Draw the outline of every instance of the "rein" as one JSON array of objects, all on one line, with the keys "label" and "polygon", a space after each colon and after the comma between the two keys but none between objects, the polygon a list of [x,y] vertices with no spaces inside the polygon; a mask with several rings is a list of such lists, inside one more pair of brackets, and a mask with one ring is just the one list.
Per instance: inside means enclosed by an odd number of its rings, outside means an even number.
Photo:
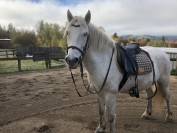
[{"label": "rein", "polygon": [[76,84],[74,77],[74,76],[71,69],[69,67],[69,69],[72,79],[74,86],[75,90],[77,93],[79,97],[83,97],[78,90]]},{"label": "rein", "polygon": [[[99,90],[98,92],[95,88],[95,91],[91,91],[90,88],[90,84],[87,86],[84,81],[83,67],[83,63],[82,62],[85,55],[87,51],[88,47],[88,44],[89,36],[88,34],[85,46],[83,49],[84,50],[82,50],[76,46],[72,46],[74,45],[67,47],[67,53],[69,49],[74,49],[78,50],[81,54],[80,62],[79,65],[80,63],[80,68],[81,78],[84,86],[87,92],[91,94],[96,94],[100,93],[103,89],[107,80],[111,66],[114,53],[114,51],[115,51],[113,47],[112,52],[108,68],[102,84],[100,89]],[[90,94],[81,95],[81,94],[77,88],[77,87],[74,76],[70,67],[69,69],[71,76],[74,86],[74,88],[79,97],[89,96],[88,95]]]},{"label": "rein", "polygon": [[96,92],[99,93],[103,90],[103,89],[107,80],[108,75],[111,67],[113,56],[114,52],[114,48],[113,47],[112,52],[111,59],[110,60],[108,69],[103,82],[101,88],[100,87],[99,91]]},{"label": "rein", "polygon": [[[84,77],[83,72],[83,68],[82,61],[85,55],[88,48],[88,44],[89,36],[88,34],[87,37],[86,43],[83,49],[84,50],[82,50],[76,46],[72,45],[68,47],[67,48],[67,52],[68,54],[68,50],[71,49],[75,49],[79,51],[81,54],[80,61],[79,65],[80,63],[80,70],[82,81],[84,86],[88,93],[89,91],[90,93],[89,87],[90,89],[90,84],[87,88],[86,85],[84,82],[83,75]],[[83,95],[81,95],[81,94],[77,88],[74,76],[70,67],[69,69],[71,76],[74,86],[74,88],[77,93],[79,97],[87,96],[89,94]],[[72,25],[72,26],[76,27],[80,27],[78,26]]]}]

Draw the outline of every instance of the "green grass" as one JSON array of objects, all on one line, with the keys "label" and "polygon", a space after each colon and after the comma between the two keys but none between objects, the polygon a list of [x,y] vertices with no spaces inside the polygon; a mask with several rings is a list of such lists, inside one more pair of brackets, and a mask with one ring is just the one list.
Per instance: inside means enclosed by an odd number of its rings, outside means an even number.
[{"label": "green grass", "polygon": [[[33,60],[23,60],[21,61],[22,69],[23,73],[25,71],[33,71],[46,70],[45,61],[41,61],[33,62]],[[18,65],[17,61],[13,60],[14,61],[0,61],[0,74],[9,73],[19,72],[18,71]],[[51,63],[53,69],[54,68],[60,68],[65,66],[65,65],[64,61],[60,60],[61,61],[55,61],[53,59]],[[177,70],[175,69],[174,68],[171,72],[171,75],[177,75]]]},{"label": "green grass", "polygon": [[[33,60],[23,60],[22,59],[21,64],[22,71],[31,71],[40,70],[44,70],[46,69],[45,62],[46,61],[41,61],[33,62]],[[16,60],[12,60],[14,61],[0,61],[0,71],[1,75],[3,73],[9,73],[18,72],[18,64]],[[62,61],[53,61],[53,59],[51,63],[53,69],[54,68],[59,68],[64,67],[64,62]]]}]

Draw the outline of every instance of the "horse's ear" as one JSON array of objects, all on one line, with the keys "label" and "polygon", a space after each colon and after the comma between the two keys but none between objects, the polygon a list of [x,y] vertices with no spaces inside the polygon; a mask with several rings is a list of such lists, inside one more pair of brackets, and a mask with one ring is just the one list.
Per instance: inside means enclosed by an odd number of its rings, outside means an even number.
[{"label": "horse's ear", "polygon": [[91,19],[91,14],[89,9],[85,16],[85,20],[87,24],[89,23]]},{"label": "horse's ear", "polygon": [[73,19],[73,17],[69,9],[68,8],[67,14],[67,18],[69,22]]}]

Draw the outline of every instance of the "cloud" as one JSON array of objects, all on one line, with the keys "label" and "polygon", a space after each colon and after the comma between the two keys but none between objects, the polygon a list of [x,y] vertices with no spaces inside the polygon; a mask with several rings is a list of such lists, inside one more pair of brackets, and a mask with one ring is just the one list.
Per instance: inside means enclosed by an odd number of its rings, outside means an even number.
[{"label": "cloud", "polygon": [[177,1],[175,0],[114,0],[95,0],[85,1],[81,0],[78,2],[71,3],[67,0],[53,0],[49,1],[45,0],[1,0],[0,5],[1,12],[0,13],[0,25],[8,25],[8,23],[12,23],[19,28],[34,29],[36,28],[36,24],[41,20],[49,22],[57,23],[64,26],[66,22],[66,12],[69,8],[74,15],[79,15],[84,16],[88,9],[90,9],[92,14],[92,23],[98,26],[102,26],[110,34],[116,32],[119,34],[161,34],[165,35],[172,34],[177,34],[177,18],[176,14],[177,10]]}]

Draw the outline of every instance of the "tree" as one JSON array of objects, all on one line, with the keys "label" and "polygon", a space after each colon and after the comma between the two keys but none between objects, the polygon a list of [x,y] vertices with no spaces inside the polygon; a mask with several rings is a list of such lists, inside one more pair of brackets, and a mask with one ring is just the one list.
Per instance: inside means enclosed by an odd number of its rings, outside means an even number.
[{"label": "tree", "polygon": [[35,47],[37,45],[37,41],[35,33],[31,31],[20,31],[16,32],[14,35],[13,33],[12,39],[12,43],[13,43],[15,47]]},{"label": "tree", "polygon": [[10,37],[13,36],[14,33],[15,35],[16,31],[16,30],[12,23],[11,22],[8,26],[7,30],[9,34]]},{"label": "tree", "polygon": [[39,46],[52,47],[59,46],[63,48],[66,48],[66,41],[67,40],[63,39],[64,28],[59,26],[58,24],[52,24],[42,21],[40,21],[37,28],[36,33],[34,31],[22,30],[18,30],[10,23],[7,28],[0,25],[0,38],[10,38],[12,43],[14,47],[30,47]]},{"label": "tree", "polygon": [[161,38],[162,44],[164,46],[166,46],[166,41],[165,36],[162,36],[162,40]]},{"label": "tree", "polygon": [[42,46],[49,47],[60,46],[60,42],[64,42],[63,37],[63,28],[61,27],[57,24],[50,24],[46,22],[42,21],[40,21],[37,28],[37,35],[38,41],[41,47]]},{"label": "tree", "polygon": [[9,38],[9,34],[5,27],[2,27],[0,24],[0,38],[2,39]]},{"label": "tree", "polygon": [[162,36],[162,42],[165,42],[166,38],[165,40],[165,36]]},{"label": "tree", "polygon": [[116,42],[119,42],[119,35],[118,37],[117,33],[115,33],[112,35],[112,39]]}]

